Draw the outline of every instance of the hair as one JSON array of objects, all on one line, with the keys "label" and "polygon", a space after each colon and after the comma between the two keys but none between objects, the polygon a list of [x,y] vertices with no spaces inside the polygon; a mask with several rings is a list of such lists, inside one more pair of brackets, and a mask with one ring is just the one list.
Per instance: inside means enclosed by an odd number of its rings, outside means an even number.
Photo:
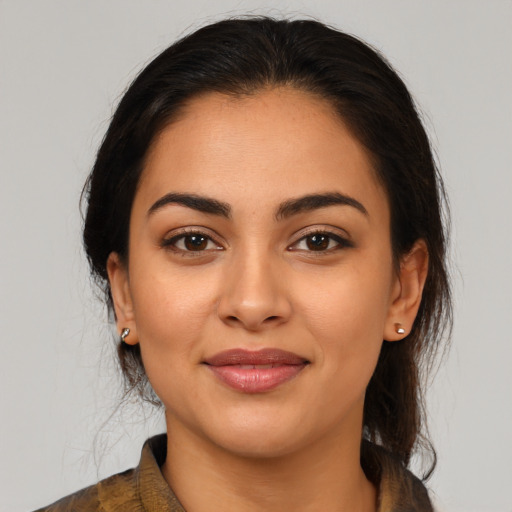
[{"label": "hair", "polygon": [[[428,273],[418,314],[410,333],[401,341],[383,344],[376,369],[367,388],[364,409],[363,438],[387,449],[407,466],[414,451],[424,449],[433,455],[432,471],[435,464],[435,452],[428,440],[424,403],[424,388],[446,334],[450,332],[452,314],[450,288],[446,263],[446,226],[447,210],[443,185],[428,138],[413,100],[402,80],[381,54],[357,38],[312,20],[276,20],[265,16],[229,19],[208,25],[183,38],[162,52],[137,76],[120,101],[97,155],[97,159],[84,187],[83,198],[87,206],[83,239],[92,274],[103,291],[109,311],[114,314],[106,266],[109,254],[114,251],[126,263],[131,209],[148,150],[158,134],[176,118],[189,100],[201,94],[215,92],[236,96],[251,95],[272,87],[286,86],[310,93],[328,101],[371,157],[376,174],[388,196],[391,221],[391,243],[395,264],[420,238],[425,241],[429,255]],[[158,402],[147,380],[139,347],[118,343],[119,359],[128,390],[137,390],[146,399]]]}]

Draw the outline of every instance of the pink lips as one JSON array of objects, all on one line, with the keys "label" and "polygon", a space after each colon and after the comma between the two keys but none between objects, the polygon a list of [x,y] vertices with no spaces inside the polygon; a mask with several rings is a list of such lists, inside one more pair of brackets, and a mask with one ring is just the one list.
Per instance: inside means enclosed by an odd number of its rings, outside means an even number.
[{"label": "pink lips", "polygon": [[295,354],[277,349],[264,349],[257,351],[249,351],[241,349],[233,349],[219,353],[203,362],[217,377],[231,388],[248,393],[259,393],[273,389],[296,376],[310,363],[306,360]]}]

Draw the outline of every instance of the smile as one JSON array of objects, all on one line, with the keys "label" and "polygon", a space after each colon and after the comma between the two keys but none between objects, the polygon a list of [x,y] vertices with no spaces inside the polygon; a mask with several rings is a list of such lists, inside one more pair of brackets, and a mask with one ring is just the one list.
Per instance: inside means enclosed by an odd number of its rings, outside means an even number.
[{"label": "smile", "polygon": [[258,351],[249,351],[241,349],[233,349],[219,353],[203,362],[206,366],[218,379],[231,388],[246,393],[258,393],[269,391],[294,378],[310,363],[305,359],[295,354],[277,349],[265,349]]}]

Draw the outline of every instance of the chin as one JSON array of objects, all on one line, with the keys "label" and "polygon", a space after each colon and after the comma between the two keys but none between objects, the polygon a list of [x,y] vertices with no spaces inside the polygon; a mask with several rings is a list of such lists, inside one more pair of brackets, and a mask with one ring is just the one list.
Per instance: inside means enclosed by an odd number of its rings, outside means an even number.
[{"label": "chin", "polygon": [[277,458],[289,455],[299,450],[303,443],[299,440],[295,439],[290,433],[274,433],[270,436],[268,431],[243,432],[235,433],[217,440],[218,446],[227,452],[239,457],[253,459],[262,459]]},{"label": "chin", "polygon": [[270,418],[264,414],[257,416],[253,414],[246,416],[238,414],[236,418],[223,418],[222,421],[210,423],[202,433],[208,440],[227,452],[244,458],[268,458],[285,456],[298,451],[310,441],[309,429],[305,424],[305,422],[293,417],[272,415]]}]

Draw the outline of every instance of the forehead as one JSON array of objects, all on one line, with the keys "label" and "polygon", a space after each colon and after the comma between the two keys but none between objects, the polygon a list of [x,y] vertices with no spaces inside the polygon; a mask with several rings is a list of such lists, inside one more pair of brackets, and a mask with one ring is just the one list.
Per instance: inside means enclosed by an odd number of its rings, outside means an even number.
[{"label": "forehead", "polygon": [[235,97],[217,93],[209,93],[193,99],[186,104],[177,120],[168,125],[155,140],[147,156],[137,199],[149,202],[170,191],[203,194],[231,203],[265,199],[265,202],[280,201],[303,194],[337,190],[376,204],[377,208],[387,208],[387,198],[377,179],[367,151],[351,133],[330,103],[309,93],[290,88],[278,88],[262,91],[250,96]]}]

